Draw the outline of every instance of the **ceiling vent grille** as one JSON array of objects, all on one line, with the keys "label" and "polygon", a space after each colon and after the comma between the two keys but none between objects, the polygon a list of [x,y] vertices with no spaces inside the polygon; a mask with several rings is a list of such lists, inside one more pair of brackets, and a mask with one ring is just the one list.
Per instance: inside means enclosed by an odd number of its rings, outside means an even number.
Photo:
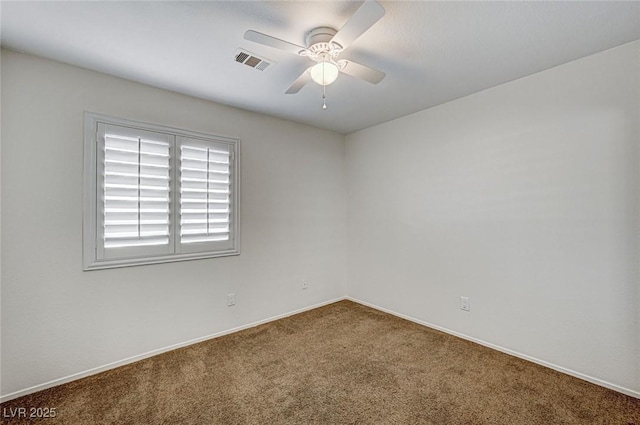
[{"label": "ceiling vent grille", "polygon": [[274,62],[263,58],[259,57],[252,53],[242,49],[238,49],[234,55],[234,60],[239,63],[243,64],[258,70],[263,71],[267,69]]}]

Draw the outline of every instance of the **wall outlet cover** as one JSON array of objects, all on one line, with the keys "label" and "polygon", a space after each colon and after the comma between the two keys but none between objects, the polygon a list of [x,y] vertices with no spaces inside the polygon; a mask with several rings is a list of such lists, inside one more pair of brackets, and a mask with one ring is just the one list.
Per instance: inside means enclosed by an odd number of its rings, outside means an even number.
[{"label": "wall outlet cover", "polygon": [[470,301],[469,297],[460,296],[460,309],[466,311],[470,311]]}]

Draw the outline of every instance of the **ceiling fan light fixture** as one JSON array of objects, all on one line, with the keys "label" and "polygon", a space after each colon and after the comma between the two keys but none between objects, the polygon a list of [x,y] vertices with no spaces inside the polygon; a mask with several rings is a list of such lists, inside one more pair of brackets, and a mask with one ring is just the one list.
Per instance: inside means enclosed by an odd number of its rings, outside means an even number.
[{"label": "ceiling fan light fixture", "polygon": [[319,62],[310,69],[310,74],[313,81],[322,86],[328,85],[334,82],[337,78],[339,74],[339,69],[338,65],[331,61],[327,60]]}]

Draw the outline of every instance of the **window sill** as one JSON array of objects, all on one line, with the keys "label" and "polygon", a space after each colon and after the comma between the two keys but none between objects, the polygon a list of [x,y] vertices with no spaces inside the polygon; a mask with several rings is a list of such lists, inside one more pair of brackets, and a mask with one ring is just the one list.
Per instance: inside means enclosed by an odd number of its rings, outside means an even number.
[{"label": "window sill", "polygon": [[174,254],[152,257],[139,258],[117,259],[89,262],[84,264],[83,271],[88,271],[136,266],[154,264],[194,260],[239,255],[241,251],[238,249],[231,249],[227,250],[208,253],[178,254]]}]

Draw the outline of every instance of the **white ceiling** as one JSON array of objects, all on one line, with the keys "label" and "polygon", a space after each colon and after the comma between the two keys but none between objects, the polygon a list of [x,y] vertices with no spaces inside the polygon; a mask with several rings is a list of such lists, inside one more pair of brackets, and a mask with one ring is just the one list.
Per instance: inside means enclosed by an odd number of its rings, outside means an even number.
[{"label": "white ceiling", "polygon": [[[321,87],[311,82],[295,95],[284,95],[285,90],[310,63],[308,59],[275,50],[243,39],[244,31],[252,29],[304,46],[304,33],[318,26],[341,27],[360,5],[358,1],[277,2],[253,1],[158,2],[154,1],[118,2],[3,2],[1,6],[1,41],[3,46],[205,99],[333,130],[345,134],[454,99],[640,38],[640,2],[593,1],[543,2],[460,2],[380,1],[387,14],[340,56],[386,72],[387,76],[380,84],[374,85],[343,75],[327,89],[327,111],[321,110]],[[238,47],[277,62],[264,72],[237,63],[232,59]]]}]

